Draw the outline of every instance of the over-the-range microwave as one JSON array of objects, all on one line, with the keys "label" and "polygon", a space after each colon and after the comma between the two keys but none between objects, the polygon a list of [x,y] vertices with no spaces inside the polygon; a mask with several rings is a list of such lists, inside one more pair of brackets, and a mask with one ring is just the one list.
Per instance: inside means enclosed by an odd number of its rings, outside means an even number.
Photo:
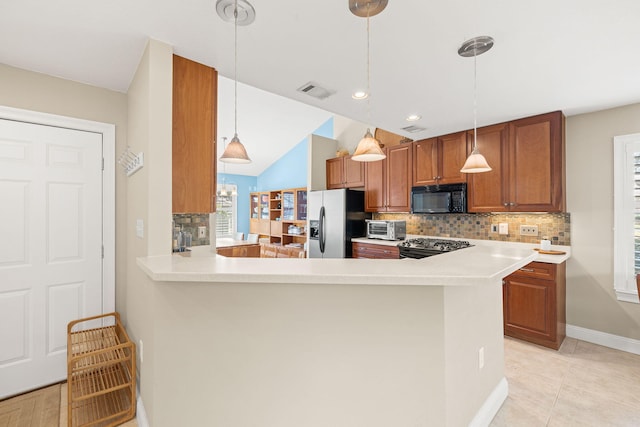
[{"label": "over-the-range microwave", "polygon": [[411,196],[411,213],[467,213],[466,192],[466,183],[458,184],[431,185],[427,186],[412,187]]}]

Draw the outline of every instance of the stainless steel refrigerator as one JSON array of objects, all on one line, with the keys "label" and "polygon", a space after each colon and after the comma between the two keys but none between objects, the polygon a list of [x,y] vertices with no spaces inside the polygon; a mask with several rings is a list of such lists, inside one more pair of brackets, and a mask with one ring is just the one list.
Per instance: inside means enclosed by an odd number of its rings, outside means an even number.
[{"label": "stainless steel refrigerator", "polygon": [[366,233],[366,225],[365,220],[371,218],[371,214],[364,211],[364,192],[347,189],[338,189],[334,190],[312,191],[308,194],[309,236],[308,249],[310,258],[352,258],[352,248],[351,237],[364,237]]}]

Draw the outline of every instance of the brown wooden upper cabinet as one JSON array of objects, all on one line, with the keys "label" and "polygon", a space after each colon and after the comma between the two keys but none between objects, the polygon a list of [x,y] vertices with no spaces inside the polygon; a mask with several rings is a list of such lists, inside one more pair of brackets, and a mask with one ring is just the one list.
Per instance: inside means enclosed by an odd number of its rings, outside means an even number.
[{"label": "brown wooden upper cabinet", "polygon": [[402,144],[383,149],[387,157],[383,161],[367,162],[365,168],[365,212],[410,212],[410,195],[412,180],[412,144]]},{"label": "brown wooden upper cabinet", "polygon": [[173,119],[172,142],[172,205],[174,213],[199,213],[216,212],[216,131],[217,87],[217,71],[211,67],[174,55],[173,60]]},{"label": "brown wooden upper cabinet", "polygon": [[326,161],[326,183],[327,189],[349,188],[364,187],[364,163],[352,160],[351,161],[351,156],[331,158]]},{"label": "brown wooden upper cabinet", "polygon": [[[565,179],[564,154],[564,115],[559,111],[478,129],[478,149],[485,156],[493,171],[468,175],[468,212],[563,212],[565,205],[564,183]],[[473,132],[469,131],[469,152],[473,141]]]},{"label": "brown wooden upper cabinet", "polygon": [[466,174],[461,173],[460,171],[466,159],[467,153],[467,131],[413,142],[413,186],[458,183],[463,183],[467,181]]}]

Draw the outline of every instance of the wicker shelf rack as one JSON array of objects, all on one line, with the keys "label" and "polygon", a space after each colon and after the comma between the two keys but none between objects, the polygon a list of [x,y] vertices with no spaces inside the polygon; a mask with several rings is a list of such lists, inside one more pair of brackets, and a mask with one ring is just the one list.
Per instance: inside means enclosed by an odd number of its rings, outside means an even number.
[{"label": "wicker shelf rack", "polygon": [[[130,340],[120,320],[120,314],[115,312],[72,321],[68,324],[67,337],[68,427],[88,426],[107,427],[119,425],[135,416],[136,400],[136,352],[134,343]],[[100,322],[113,324],[109,326],[91,327]]]}]

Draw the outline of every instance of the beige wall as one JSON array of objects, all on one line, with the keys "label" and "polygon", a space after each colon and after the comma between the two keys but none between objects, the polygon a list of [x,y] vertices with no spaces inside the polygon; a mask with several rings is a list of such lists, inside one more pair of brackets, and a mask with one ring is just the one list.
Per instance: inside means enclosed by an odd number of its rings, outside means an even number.
[{"label": "beige wall", "polygon": [[[5,106],[106,123],[115,124],[116,140],[116,158],[127,146],[127,94],[116,92],[0,64],[0,104]],[[124,226],[125,220],[126,176],[117,169],[116,174],[116,277],[116,309],[124,313],[125,308],[125,275],[127,262],[125,248],[126,236]],[[115,165],[106,165],[106,167],[118,167]]]},{"label": "beige wall", "polygon": [[628,106],[570,117],[566,121],[567,185],[567,208],[571,215],[572,256],[567,265],[567,323],[573,325],[634,339],[640,339],[640,305],[617,301],[613,287],[613,136],[640,132],[640,103]]},{"label": "beige wall", "polygon": [[[150,39],[128,92],[128,105],[129,117],[128,140],[134,153],[143,152],[145,157],[144,167],[129,178],[126,203],[127,257],[127,328],[133,340],[138,346],[138,367],[140,392],[150,424],[154,426],[155,410],[154,399],[157,392],[157,385],[155,379],[156,354],[154,350],[155,338],[155,286],[136,265],[136,257],[171,253],[171,214],[172,74],[172,47]],[[140,218],[144,223],[144,238],[136,237],[136,223]]]}]

